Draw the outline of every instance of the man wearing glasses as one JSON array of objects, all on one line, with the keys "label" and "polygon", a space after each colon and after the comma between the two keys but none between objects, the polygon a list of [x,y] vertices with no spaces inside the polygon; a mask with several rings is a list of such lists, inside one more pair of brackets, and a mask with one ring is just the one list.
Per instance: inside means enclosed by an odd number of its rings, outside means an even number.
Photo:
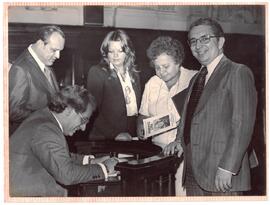
[{"label": "man wearing glasses", "polygon": [[245,65],[236,63],[227,58],[223,53],[223,46],[225,42],[224,34],[220,25],[215,21],[208,18],[196,20],[190,27],[188,36],[188,40],[193,56],[202,64],[201,71],[190,81],[188,96],[186,100],[176,140],[167,146],[164,150],[164,154],[171,154],[175,152],[179,155],[184,152],[184,183],[188,196],[213,196],[242,195],[242,192],[251,189],[250,180],[250,167],[247,150],[251,140],[256,115],[257,95],[251,70]]},{"label": "man wearing glasses", "polygon": [[67,196],[67,190],[61,185],[70,185],[95,180],[105,179],[109,173],[112,173],[117,162],[114,158],[106,158],[92,159],[88,156],[70,153],[64,136],[71,136],[78,130],[85,130],[87,122],[96,106],[93,98],[86,89],[78,86],[67,86],[60,91],[52,100],[48,107],[35,112],[28,117],[14,133],[10,139],[9,153],[10,159],[9,175],[10,183],[10,196]]}]

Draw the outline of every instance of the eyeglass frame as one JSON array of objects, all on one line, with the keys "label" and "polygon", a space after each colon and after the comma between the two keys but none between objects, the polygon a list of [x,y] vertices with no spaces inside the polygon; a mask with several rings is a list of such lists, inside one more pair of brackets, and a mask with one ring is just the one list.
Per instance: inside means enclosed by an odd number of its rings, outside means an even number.
[{"label": "eyeglass frame", "polygon": [[[194,47],[196,46],[198,41],[202,44],[205,45],[209,43],[212,37],[213,38],[218,38],[221,36],[216,36],[208,34],[206,35],[204,35],[197,39],[194,38],[187,40],[188,44],[190,47]],[[208,39],[204,42],[202,42],[203,37],[204,38]],[[194,40],[194,43],[189,42],[192,40]]]},{"label": "eyeglass frame", "polygon": [[78,114],[80,116],[81,120],[81,124],[79,126],[83,125],[88,123],[89,119],[90,118],[87,118],[83,117],[81,113],[79,111]]}]

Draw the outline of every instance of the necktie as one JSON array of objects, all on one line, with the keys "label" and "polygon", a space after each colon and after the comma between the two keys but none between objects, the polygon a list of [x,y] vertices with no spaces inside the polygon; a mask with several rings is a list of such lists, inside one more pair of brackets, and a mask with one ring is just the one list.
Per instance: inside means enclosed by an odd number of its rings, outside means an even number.
[{"label": "necktie", "polygon": [[202,93],[205,83],[206,76],[208,72],[206,67],[203,67],[199,73],[194,83],[189,100],[187,107],[185,123],[184,128],[184,140],[186,145],[190,143],[190,135],[191,123],[193,116],[194,112],[196,108]]},{"label": "necktie", "polygon": [[50,68],[46,67],[44,69],[44,73],[49,82],[51,86],[53,86],[52,77],[51,76],[51,72]]}]

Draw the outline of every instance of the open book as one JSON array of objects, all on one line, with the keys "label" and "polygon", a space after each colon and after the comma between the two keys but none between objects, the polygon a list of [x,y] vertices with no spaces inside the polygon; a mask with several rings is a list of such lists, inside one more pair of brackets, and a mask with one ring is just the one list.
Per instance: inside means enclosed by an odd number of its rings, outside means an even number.
[{"label": "open book", "polygon": [[159,115],[154,117],[148,118],[143,120],[144,129],[145,133],[144,137],[147,138],[151,136],[159,134],[177,127],[177,123],[174,118],[172,114],[165,114],[163,115]]}]

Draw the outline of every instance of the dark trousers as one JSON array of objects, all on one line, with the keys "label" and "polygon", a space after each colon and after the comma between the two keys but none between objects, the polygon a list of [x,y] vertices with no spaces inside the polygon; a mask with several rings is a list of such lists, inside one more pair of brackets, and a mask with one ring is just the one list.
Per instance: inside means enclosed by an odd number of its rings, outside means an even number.
[{"label": "dark trousers", "polygon": [[136,137],[137,136],[136,131],[137,120],[137,116],[128,116],[127,119],[127,131],[132,137]]},{"label": "dark trousers", "polygon": [[192,153],[191,152],[191,147],[189,143],[187,146],[185,155],[186,159],[186,166],[185,183],[184,185],[186,189],[186,195],[189,196],[240,196],[244,194],[241,192],[213,192],[207,191],[201,188],[196,181],[196,180],[194,177],[192,169],[191,160]]}]

